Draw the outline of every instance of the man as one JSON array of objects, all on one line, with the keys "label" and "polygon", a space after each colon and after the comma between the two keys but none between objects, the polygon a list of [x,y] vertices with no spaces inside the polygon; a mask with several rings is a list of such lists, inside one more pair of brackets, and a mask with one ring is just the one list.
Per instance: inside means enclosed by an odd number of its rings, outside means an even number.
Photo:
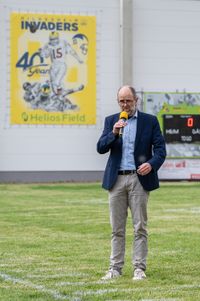
[{"label": "man", "polygon": [[[121,111],[127,112],[128,118],[127,122],[120,118],[119,113],[106,117],[103,132],[97,144],[97,150],[101,155],[110,151],[110,154],[105,171],[102,187],[109,191],[110,220],[112,231],[111,247],[110,266],[109,270],[102,279],[107,280],[118,277],[122,274],[122,269],[124,264],[125,246],[125,235],[127,214],[129,207],[131,212],[134,231],[133,258],[132,260],[134,269],[133,280],[141,280],[145,278],[147,251],[147,203],[150,191],[159,187],[159,182],[157,172],[164,161],[166,156],[165,144],[157,118],[155,116],[141,112],[137,108],[137,97],[134,88],[128,86],[124,86],[119,89],[117,97]],[[123,136],[119,135],[123,128]]]}]

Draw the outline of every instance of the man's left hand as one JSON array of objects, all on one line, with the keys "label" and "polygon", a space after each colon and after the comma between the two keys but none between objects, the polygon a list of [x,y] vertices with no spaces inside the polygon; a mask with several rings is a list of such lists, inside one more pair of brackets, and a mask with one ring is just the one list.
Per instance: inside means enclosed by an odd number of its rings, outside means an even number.
[{"label": "man's left hand", "polygon": [[142,164],[138,167],[137,172],[138,174],[143,176],[146,175],[151,172],[152,168],[152,166],[148,163],[144,163]]}]

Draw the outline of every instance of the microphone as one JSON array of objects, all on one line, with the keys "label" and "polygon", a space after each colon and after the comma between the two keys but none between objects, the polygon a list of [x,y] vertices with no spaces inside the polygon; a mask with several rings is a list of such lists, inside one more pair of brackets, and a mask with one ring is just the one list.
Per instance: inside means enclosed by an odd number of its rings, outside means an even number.
[{"label": "microphone", "polygon": [[[123,120],[125,122],[128,118],[128,113],[126,111],[122,111],[120,114],[120,115],[119,119]],[[120,128],[119,132],[119,136],[122,137],[124,128],[122,128],[124,127]]]}]

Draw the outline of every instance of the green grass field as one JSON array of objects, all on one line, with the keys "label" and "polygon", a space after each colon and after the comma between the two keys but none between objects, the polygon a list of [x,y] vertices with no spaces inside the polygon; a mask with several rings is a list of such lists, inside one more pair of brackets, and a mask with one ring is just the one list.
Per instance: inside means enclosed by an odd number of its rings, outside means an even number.
[{"label": "green grass field", "polygon": [[161,188],[151,193],[149,203],[149,249],[147,279],[139,282],[132,282],[131,250],[132,234],[130,214],[128,219],[127,232],[126,259],[123,276],[109,282],[103,282],[99,280],[108,268],[110,252],[110,231],[107,192],[101,188],[101,183],[89,184],[54,184],[0,185],[0,300],[7,301],[27,301],[31,300],[44,301],[60,300],[77,301],[126,301],[130,300],[151,301],[200,301],[200,182],[178,182],[176,183],[161,183]]}]

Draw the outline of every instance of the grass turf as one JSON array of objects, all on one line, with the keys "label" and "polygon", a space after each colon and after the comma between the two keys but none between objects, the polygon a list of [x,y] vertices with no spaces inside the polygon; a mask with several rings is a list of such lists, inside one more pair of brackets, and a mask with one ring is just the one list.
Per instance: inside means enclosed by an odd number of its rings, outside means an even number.
[{"label": "grass turf", "polygon": [[130,300],[139,301],[196,301],[200,299],[200,263],[199,259],[200,239],[200,205],[199,201],[200,186],[198,182],[179,182],[175,183],[161,183],[161,187],[151,193],[148,206],[149,218],[149,248],[147,278],[144,282],[132,282],[131,250],[132,240],[132,231],[130,213],[128,218],[127,229],[126,258],[122,277],[106,283],[99,280],[108,268],[110,251],[110,231],[107,192],[102,189],[100,183],[86,184],[68,183],[64,184],[0,185],[0,300],[7,301],[27,301],[31,300],[44,301],[60,300],[79,301],[126,301]]}]

